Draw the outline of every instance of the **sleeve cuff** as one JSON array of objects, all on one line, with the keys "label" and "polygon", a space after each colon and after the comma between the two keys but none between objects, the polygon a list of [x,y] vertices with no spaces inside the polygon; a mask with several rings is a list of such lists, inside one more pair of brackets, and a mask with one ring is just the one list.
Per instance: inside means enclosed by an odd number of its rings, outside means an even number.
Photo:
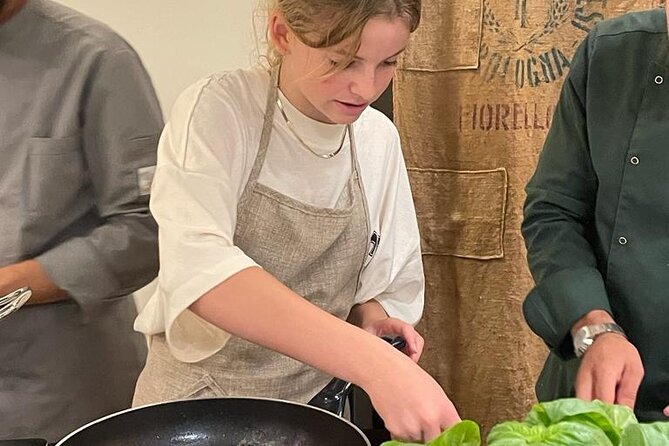
[{"label": "sleeve cuff", "polygon": [[131,293],[119,293],[120,284],[98,256],[95,248],[82,239],[71,239],[40,255],[36,259],[44,269],[48,277],[60,288],[66,291],[71,298],[75,300],[86,313],[90,313],[105,297],[120,296]]},{"label": "sleeve cuff", "polygon": [[607,294],[601,274],[593,268],[563,270],[553,274],[539,284],[530,292],[523,305],[524,315],[531,329],[546,342],[549,347],[559,356],[565,360],[574,356],[570,331],[573,325],[586,314],[594,310],[602,310],[611,312]]},{"label": "sleeve cuff", "polygon": [[389,317],[396,318],[414,326],[417,325],[421,318],[424,305],[424,301],[421,294],[417,296],[414,300],[406,302],[395,299],[389,294],[384,295],[382,294],[375,298],[383,308]]},{"label": "sleeve cuff", "polygon": [[228,332],[206,321],[188,309],[191,304],[227,278],[245,269],[259,266],[251,258],[245,257],[234,262],[221,262],[209,271],[205,271],[200,275],[173,292],[173,296],[182,296],[177,299],[171,299],[166,309],[165,320],[165,329],[167,342],[171,352],[179,361],[192,363],[201,361],[213,355],[223,348],[231,336]]}]

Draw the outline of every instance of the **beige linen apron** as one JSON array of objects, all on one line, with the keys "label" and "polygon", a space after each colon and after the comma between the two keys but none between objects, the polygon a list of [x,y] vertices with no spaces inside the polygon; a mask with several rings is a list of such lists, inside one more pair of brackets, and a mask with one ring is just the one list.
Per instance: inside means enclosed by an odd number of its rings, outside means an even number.
[{"label": "beige linen apron", "polygon": [[[321,208],[300,202],[258,183],[271,135],[277,95],[275,72],[271,80],[259,150],[253,168],[238,205],[238,217],[234,237],[234,243],[266,270],[295,292],[320,308],[342,319],[347,317],[352,306],[369,239],[367,209],[362,182],[359,178],[355,145],[350,126],[352,174],[335,208]],[[152,336],[147,364],[138,383],[134,405],[178,399],[229,396],[263,396],[307,403],[332,377],[283,355],[234,336],[229,341],[221,351],[199,363],[189,364],[178,361],[170,354],[164,335]]]}]

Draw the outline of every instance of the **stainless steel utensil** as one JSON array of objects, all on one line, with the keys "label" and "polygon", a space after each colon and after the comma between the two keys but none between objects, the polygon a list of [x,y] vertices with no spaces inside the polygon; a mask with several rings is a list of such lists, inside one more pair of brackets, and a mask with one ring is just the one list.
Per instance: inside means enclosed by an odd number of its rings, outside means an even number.
[{"label": "stainless steel utensil", "polygon": [[23,306],[29,299],[32,295],[32,290],[28,287],[24,287],[4,296],[0,297],[0,320],[8,316]]}]

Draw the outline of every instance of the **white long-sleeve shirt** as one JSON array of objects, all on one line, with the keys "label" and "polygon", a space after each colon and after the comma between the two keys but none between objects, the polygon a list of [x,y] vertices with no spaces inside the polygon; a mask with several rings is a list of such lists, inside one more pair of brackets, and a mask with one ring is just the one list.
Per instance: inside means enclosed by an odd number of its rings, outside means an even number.
[{"label": "white long-sleeve shirt", "polygon": [[[152,188],[151,210],[159,225],[160,260],[161,266],[157,288],[136,320],[135,328],[146,334],[165,333],[172,353],[181,361],[196,362],[211,356],[224,346],[230,335],[198,317],[187,308],[208,291],[238,272],[257,263],[233,243],[237,206],[258,152],[269,82],[269,73],[261,67],[213,75],[192,85],[178,99],[160,140],[157,167]],[[380,241],[364,267],[356,296],[356,304],[375,298],[391,316],[415,325],[423,314],[424,280],[417,223],[408,179],[396,127],[381,113],[369,107],[352,126],[362,181],[369,209],[370,239],[369,252],[373,248],[371,237],[375,231]],[[319,158],[301,146],[277,109],[267,156],[259,178],[259,182],[297,200],[321,207],[334,207],[351,174],[351,153],[348,138],[340,154],[330,159]],[[313,148],[323,153],[331,152],[338,147],[345,126],[321,123],[304,115],[279,93],[288,116],[301,138]]]}]

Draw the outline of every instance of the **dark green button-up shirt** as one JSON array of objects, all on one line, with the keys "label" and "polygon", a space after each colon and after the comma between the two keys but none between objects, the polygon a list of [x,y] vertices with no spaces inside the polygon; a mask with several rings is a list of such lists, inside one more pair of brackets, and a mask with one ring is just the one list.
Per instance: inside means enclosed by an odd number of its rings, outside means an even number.
[{"label": "dark green button-up shirt", "polygon": [[599,24],[577,51],[535,174],[528,185],[523,226],[530,266],[537,284],[524,302],[525,317],[532,328],[553,349],[537,387],[540,400],[571,395],[578,361],[574,360],[570,330],[574,323],[591,310],[602,309],[610,312],[640,352],[646,372],[638,397],[637,414],[642,420],[663,420],[662,410],[669,402],[669,43],[664,9],[630,14]]}]

